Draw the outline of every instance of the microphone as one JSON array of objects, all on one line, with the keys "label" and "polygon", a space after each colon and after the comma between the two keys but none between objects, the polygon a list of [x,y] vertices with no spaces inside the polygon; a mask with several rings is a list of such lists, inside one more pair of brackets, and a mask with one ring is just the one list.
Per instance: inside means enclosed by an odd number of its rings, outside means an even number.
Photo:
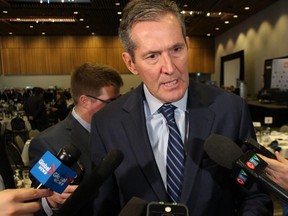
[{"label": "microphone", "polygon": [[123,207],[121,211],[118,215],[119,216],[144,216],[146,215],[146,211],[147,205],[148,203],[144,200],[140,198],[136,197],[132,197],[127,204]]},{"label": "microphone", "polygon": [[58,153],[56,158],[51,152],[47,151],[40,159],[32,168],[30,172],[41,184],[36,188],[40,188],[43,184],[47,188],[48,188],[61,194],[65,190],[68,185],[72,183],[77,176],[77,173],[73,170],[69,168],[69,167],[74,165],[80,157],[81,153],[74,145],[65,145]]},{"label": "microphone", "polygon": [[263,146],[257,142],[257,141],[250,137],[248,137],[245,141],[244,143],[248,148],[249,149],[256,153],[258,153],[272,159],[276,159],[276,156],[271,152]]},{"label": "microphone", "polygon": [[266,175],[264,170],[267,165],[267,163],[255,154],[252,150],[248,150],[245,154],[238,145],[228,138],[217,134],[211,134],[207,139],[204,144],[204,149],[210,158],[221,166],[228,169],[232,169],[232,173],[231,176],[236,179],[238,183],[247,187],[250,187],[253,182],[254,181],[261,185],[265,189],[272,193],[277,197],[286,202],[288,202],[288,192],[274,182]]},{"label": "microphone", "polygon": [[65,202],[59,210],[57,216],[66,216],[79,215],[79,212],[84,205],[95,197],[98,193],[99,189],[102,185],[120,164],[124,157],[123,153],[119,150],[113,149],[106,155],[98,165],[92,171],[88,178],[81,182],[81,183],[77,188]]}]

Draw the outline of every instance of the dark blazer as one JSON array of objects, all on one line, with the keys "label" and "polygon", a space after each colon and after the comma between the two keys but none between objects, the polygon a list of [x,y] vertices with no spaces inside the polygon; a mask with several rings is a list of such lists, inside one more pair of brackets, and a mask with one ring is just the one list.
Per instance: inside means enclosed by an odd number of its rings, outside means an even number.
[{"label": "dark blazer", "polygon": [[6,149],[4,141],[2,143],[2,139],[0,139],[0,174],[2,177],[5,187],[5,189],[10,189],[15,188],[15,184],[13,175],[13,171],[7,155]]},{"label": "dark blazer", "polygon": [[[86,179],[89,176],[91,168],[91,164],[89,142],[89,132],[75,119],[71,113],[64,119],[64,120],[40,133],[38,136],[32,139],[29,148],[29,166],[32,167],[43,155],[48,149],[52,154],[57,155],[57,154],[61,148],[68,144],[73,144],[81,151],[81,155],[79,161],[83,166],[85,170],[84,177],[82,178]],[[33,185],[37,184],[35,180],[33,180]]]},{"label": "dark blazer", "polygon": [[[249,136],[256,138],[247,105],[242,98],[218,88],[190,81],[188,96],[187,109],[189,121],[189,136],[185,149],[187,154],[184,175],[184,180],[181,198],[181,203],[188,205],[190,216],[203,216],[256,215],[262,216],[271,215],[273,210],[271,199],[267,194],[261,191],[254,185],[250,190],[246,190],[239,186],[234,179],[230,178],[228,170],[223,169],[209,158],[203,149],[203,143],[211,133],[221,134],[237,142],[244,140]],[[143,103],[145,99],[143,91],[143,84],[105,107],[94,115],[91,127],[91,135],[92,161],[99,162],[99,153],[105,154],[114,148],[120,149],[124,154],[124,159],[111,178],[107,180],[101,188],[98,198],[94,201],[94,211],[96,216],[105,215],[113,216],[117,214],[133,196],[138,197],[147,201],[161,201],[168,202],[169,200],[156,163],[147,133]]]}]

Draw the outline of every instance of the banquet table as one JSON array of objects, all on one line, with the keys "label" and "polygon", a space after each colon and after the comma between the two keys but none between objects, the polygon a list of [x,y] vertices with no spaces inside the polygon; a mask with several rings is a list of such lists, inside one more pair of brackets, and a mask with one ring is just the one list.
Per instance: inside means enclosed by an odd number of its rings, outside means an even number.
[{"label": "banquet table", "polygon": [[[10,118],[6,117],[5,118],[0,120],[1,126],[1,131],[0,135],[2,136],[3,134],[4,136],[5,130],[7,130],[11,131],[12,129],[11,124],[11,120],[15,117]],[[26,116],[24,116],[23,119],[25,121],[25,125],[28,132],[29,131],[31,130],[31,125]]]},{"label": "banquet table", "polygon": [[268,145],[274,141],[278,141],[278,145],[281,149],[280,153],[283,157],[288,158],[288,133],[286,132],[281,132],[274,130],[273,130],[268,134],[263,134],[257,137],[257,141],[265,147],[272,152],[274,152],[274,149],[273,149]]}]

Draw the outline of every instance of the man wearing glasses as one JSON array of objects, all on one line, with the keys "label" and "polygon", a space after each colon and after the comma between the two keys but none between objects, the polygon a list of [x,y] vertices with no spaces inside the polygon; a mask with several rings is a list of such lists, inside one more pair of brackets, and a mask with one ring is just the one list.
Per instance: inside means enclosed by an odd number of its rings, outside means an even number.
[{"label": "man wearing glasses", "polygon": [[[32,140],[29,149],[30,168],[42,157],[42,155],[48,150],[55,155],[56,155],[61,148],[68,144],[74,144],[81,152],[80,162],[84,168],[83,180],[88,177],[91,164],[89,144],[90,129],[90,125],[93,114],[97,112],[106,105],[116,99],[120,96],[120,88],[123,84],[121,77],[116,70],[106,65],[92,64],[85,63],[74,70],[71,76],[71,94],[75,105],[72,111],[64,120],[42,132],[41,134]],[[42,199],[42,202],[45,213],[42,211],[37,215],[53,215],[52,209],[58,209],[60,206],[77,187],[76,185],[69,185],[62,194],[54,193],[52,197]],[[85,208],[83,214],[84,215],[91,215],[91,208]],[[32,185],[39,185],[34,180]]]}]

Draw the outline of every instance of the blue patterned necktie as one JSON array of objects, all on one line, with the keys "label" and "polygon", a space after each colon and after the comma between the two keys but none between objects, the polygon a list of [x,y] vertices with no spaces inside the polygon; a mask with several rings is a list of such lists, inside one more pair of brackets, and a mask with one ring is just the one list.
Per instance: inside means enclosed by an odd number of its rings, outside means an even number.
[{"label": "blue patterned necktie", "polygon": [[174,111],[176,107],[170,104],[165,104],[159,108],[159,110],[165,118],[167,122],[169,129],[168,147],[167,152],[167,163],[166,167],[167,173],[167,192],[173,202],[179,202],[181,194],[182,188],[184,171],[185,153],[184,147],[179,130],[176,124],[174,116]]}]

